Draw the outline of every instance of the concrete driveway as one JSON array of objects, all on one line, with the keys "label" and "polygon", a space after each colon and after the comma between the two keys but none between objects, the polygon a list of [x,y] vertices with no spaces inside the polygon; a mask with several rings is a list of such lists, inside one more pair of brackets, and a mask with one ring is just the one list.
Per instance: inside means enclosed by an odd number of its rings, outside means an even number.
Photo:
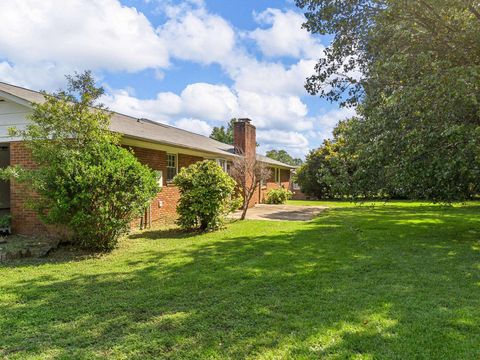
[{"label": "concrete driveway", "polygon": [[[306,221],[310,220],[326,209],[328,207],[318,206],[300,206],[278,205],[259,204],[247,211],[246,219],[257,220],[293,221]],[[239,219],[241,215],[241,211],[237,211],[230,215],[235,219]]]}]

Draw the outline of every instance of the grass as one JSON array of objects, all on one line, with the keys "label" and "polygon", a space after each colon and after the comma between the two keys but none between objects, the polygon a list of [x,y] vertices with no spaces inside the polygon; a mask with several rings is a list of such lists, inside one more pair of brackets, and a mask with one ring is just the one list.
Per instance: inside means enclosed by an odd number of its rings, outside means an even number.
[{"label": "grass", "polygon": [[0,266],[0,359],[83,359],[106,358],[133,359],[159,358],[190,359],[342,359],[346,358],[359,359],[479,359],[480,352],[480,203],[444,207],[418,203],[398,202],[374,206],[353,206],[347,203],[327,203],[332,207],[310,223],[253,221],[237,222],[218,232],[192,236],[171,231],[155,231],[132,235],[110,255],[77,257],[61,252],[48,259],[15,262]]}]

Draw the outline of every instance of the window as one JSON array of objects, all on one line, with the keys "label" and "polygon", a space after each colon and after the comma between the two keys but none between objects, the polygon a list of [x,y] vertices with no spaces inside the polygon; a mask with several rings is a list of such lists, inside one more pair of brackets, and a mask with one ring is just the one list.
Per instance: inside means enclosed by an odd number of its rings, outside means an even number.
[{"label": "window", "polygon": [[280,172],[281,170],[279,168],[275,168],[275,182],[280,183],[281,181]]},{"label": "window", "polygon": [[224,159],[216,159],[217,164],[222,168],[224,172],[227,172],[227,161]]},{"label": "window", "polygon": [[155,170],[155,173],[157,177],[157,183],[160,188],[164,187],[163,186],[163,172],[161,170],[157,170],[156,172]]},{"label": "window", "polygon": [[167,182],[172,182],[173,178],[176,176],[177,172],[177,155],[175,154],[167,154],[167,174],[166,178]]}]

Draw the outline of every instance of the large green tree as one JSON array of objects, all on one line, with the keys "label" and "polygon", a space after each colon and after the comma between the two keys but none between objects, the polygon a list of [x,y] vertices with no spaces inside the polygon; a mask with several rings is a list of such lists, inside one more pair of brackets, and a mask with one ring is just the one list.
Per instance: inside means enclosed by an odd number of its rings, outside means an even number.
[{"label": "large green tree", "polygon": [[234,124],[236,120],[237,119],[233,118],[229,122],[227,126],[214,127],[211,134],[210,133],[210,138],[211,138],[224,143],[233,145],[234,139],[233,132]]},{"label": "large green tree", "polygon": [[97,101],[103,93],[103,88],[97,88],[90,71],[68,78],[68,89],[52,94],[44,92],[45,102],[33,104],[33,112],[29,117],[30,122],[26,129],[12,130],[12,135],[20,136],[31,153],[34,161],[39,167],[32,168],[10,168],[7,172],[18,181],[27,182],[38,195],[31,204],[38,212],[40,218],[48,224],[61,225],[69,230],[73,240],[81,246],[98,250],[111,250],[116,244],[120,236],[129,230],[130,222],[142,212],[159,190],[155,173],[147,167],[140,164],[131,152],[119,146],[120,135],[110,132],[110,112]]},{"label": "large green tree", "polygon": [[449,201],[467,199],[479,192],[480,164],[480,8],[478,1],[464,0],[348,0],[344,1],[326,0],[296,0],[297,5],[306,10],[306,28],[313,33],[333,34],[333,41],[317,64],[316,73],[307,80],[306,87],[309,92],[346,105],[358,105],[359,123],[347,137],[348,151],[355,150],[357,169],[352,178],[352,195],[369,194],[401,194],[414,198],[422,198],[438,201]]},{"label": "large green tree", "polygon": [[341,121],[334,130],[332,139],[325,140],[319,148],[311,151],[307,156],[306,161],[297,171],[296,176],[296,181],[301,188],[303,193],[313,196],[320,199],[337,198],[342,198],[349,195],[351,191],[352,176],[355,170],[354,151],[350,148],[351,144],[346,143],[350,133],[354,132],[354,128],[358,125],[358,118],[352,118],[352,119]]},{"label": "large green tree", "polygon": [[297,166],[302,165],[303,161],[299,158],[295,158],[290,155],[287,151],[283,150],[277,150],[273,149],[266,152],[266,156],[273,159],[293,166]]}]

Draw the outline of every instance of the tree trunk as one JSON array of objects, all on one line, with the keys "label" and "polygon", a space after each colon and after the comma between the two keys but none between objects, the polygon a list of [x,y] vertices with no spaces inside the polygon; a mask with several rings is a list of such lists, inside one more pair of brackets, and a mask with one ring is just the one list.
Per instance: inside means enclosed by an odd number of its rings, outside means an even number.
[{"label": "tree trunk", "polygon": [[249,203],[253,195],[254,191],[246,191],[244,197],[244,202],[242,212],[240,219],[240,220],[244,220],[245,219],[248,208]]},{"label": "tree trunk", "polygon": [[248,204],[249,202],[247,201],[246,200],[242,210],[242,214],[241,215],[240,220],[244,220],[245,219],[248,208]]}]

